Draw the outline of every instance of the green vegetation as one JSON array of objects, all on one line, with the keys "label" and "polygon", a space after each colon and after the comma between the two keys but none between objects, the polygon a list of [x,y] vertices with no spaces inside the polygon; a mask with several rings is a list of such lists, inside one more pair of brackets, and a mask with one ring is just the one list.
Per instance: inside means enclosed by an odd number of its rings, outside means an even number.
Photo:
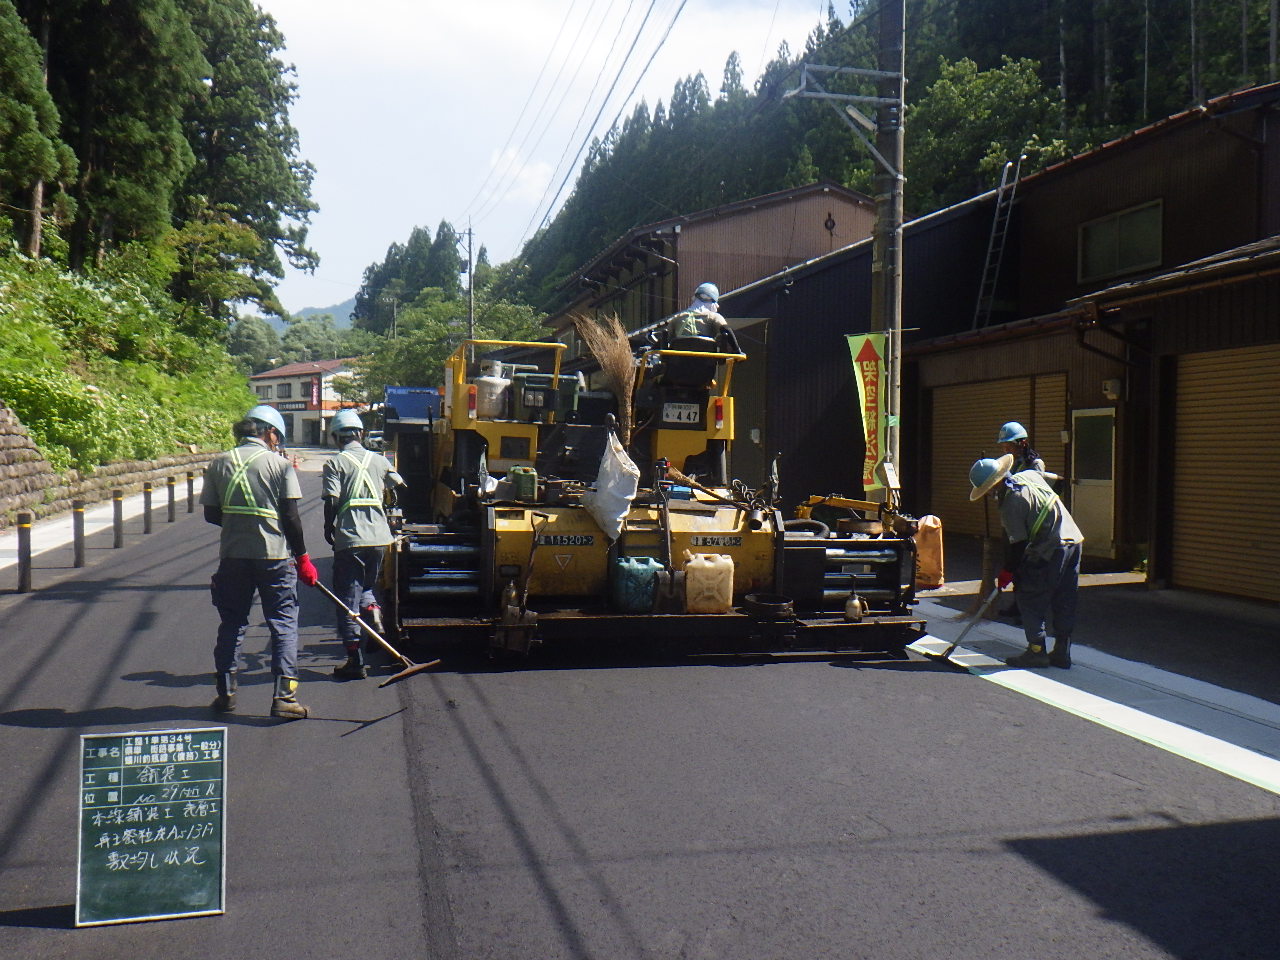
[{"label": "green vegetation", "polygon": [[291,68],[277,58],[284,41],[272,19],[248,0],[132,0],[128,3],[87,3],[62,0],[0,0],[0,325],[0,402],[14,409],[49,460],[59,469],[86,469],[118,459],[149,459],[189,447],[219,447],[230,439],[229,425],[253,403],[241,368],[228,354],[226,341],[237,303],[282,314],[273,289],[286,261],[305,270],[318,262],[306,245],[313,169],[297,156],[298,140],[287,113],[295,94]]},{"label": "green vegetation", "polygon": [[[1268,81],[1269,0],[1197,0],[1193,3],[1158,3],[1147,0],[1039,0],[907,0],[907,217],[919,216],[995,187],[1003,164],[1025,152],[1024,176],[1080,150],[1230,91]],[[751,92],[744,87],[739,55],[730,56],[716,94],[701,73],[677,82],[669,99],[651,109],[643,102],[604,138],[591,143],[571,193],[556,215],[526,243],[501,295],[550,311],[565,305],[564,279],[619,237],[641,225],[823,179],[872,194],[870,155],[826,102],[783,95],[798,86],[800,64],[876,69],[879,2],[852,0],[850,21],[843,24],[829,7],[827,22],[813,31],[799,56],[783,45]],[[876,94],[872,82],[843,75],[824,82],[833,93]]]},{"label": "green vegetation", "polygon": [[0,398],[16,412],[50,462],[59,470],[82,469],[122,459],[153,459],[192,446],[207,449],[224,445],[230,438],[230,424],[254,403],[243,377],[220,343],[202,342],[175,329],[182,307],[143,278],[127,272],[122,258],[108,260],[109,269],[76,276],[46,260],[34,260],[16,253],[0,258]]}]

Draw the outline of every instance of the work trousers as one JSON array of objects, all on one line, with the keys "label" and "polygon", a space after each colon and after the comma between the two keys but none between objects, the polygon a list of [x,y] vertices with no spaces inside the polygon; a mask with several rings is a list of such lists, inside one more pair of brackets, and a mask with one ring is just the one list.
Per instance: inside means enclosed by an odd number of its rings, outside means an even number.
[{"label": "work trousers", "polygon": [[218,674],[234,673],[255,593],[259,596],[266,622],[272,638],[271,661],[273,676],[297,679],[296,663],[298,632],[297,576],[294,562],[289,559],[269,560],[263,559],[223,558],[211,582],[212,601],[221,618],[214,650],[215,669]]},{"label": "work trousers", "polygon": [[[333,574],[333,591],[352,613],[359,615],[361,610],[378,602],[374,588],[380,573],[385,546],[347,548],[334,551]],[[351,618],[338,613],[336,626],[338,639],[345,644],[356,644],[361,639],[360,629]]]},{"label": "work trousers", "polygon": [[1026,556],[1017,571],[1015,596],[1022,620],[1025,636],[1028,643],[1046,649],[1046,620],[1052,616],[1054,638],[1070,638],[1075,628],[1079,573],[1081,556],[1081,543],[1061,542],[1047,560]]}]

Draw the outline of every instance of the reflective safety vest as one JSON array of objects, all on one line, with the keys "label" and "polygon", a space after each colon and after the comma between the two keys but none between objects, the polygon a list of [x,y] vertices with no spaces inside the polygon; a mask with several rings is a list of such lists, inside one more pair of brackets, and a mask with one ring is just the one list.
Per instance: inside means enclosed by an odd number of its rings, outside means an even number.
[{"label": "reflective safety vest", "polygon": [[340,504],[338,514],[356,506],[369,506],[382,508],[381,490],[366,469],[375,454],[366,450],[362,459],[344,449],[339,456],[347,459],[355,468],[354,481],[351,487],[351,495]]},{"label": "reflective safety vest", "polygon": [[[222,502],[222,510],[224,514],[231,514],[255,516],[278,521],[278,513],[273,507],[257,505],[252,489],[247,477],[248,468],[261,456],[268,453],[267,449],[259,448],[242,461],[240,447],[230,450],[230,457],[235,466],[234,470],[223,493]],[[245,502],[238,504],[231,503],[231,499],[238,492]]]},{"label": "reflective safety vest", "polygon": [[1038,478],[1025,480],[1023,484],[1035,491],[1037,502],[1042,500],[1039,511],[1029,533],[1027,542],[1032,543],[1053,505],[1061,499],[1048,485],[1043,479],[1039,479],[1034,471],[1027,471]]}]

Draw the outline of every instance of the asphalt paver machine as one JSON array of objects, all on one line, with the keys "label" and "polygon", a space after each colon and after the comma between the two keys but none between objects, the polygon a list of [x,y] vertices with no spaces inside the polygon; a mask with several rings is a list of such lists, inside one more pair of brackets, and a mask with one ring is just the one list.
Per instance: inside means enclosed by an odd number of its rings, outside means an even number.
[{"label": "asphalt paver machine", "polygon": [[667,346],[641,345],[633,353],[631,396],[620,405],[616,392],[589,389],[582,373],[565,371],[563,343],[467,339],[448,356],[439,415],[386,419],[389,454],[408,485],[399,498],[395,541],[383,571],[388,627],[404,642],[475,636],[496,654],[524,655],[540,644],[570,637],[603,644],[663,640],[689,652],[886,651],[895,654],[922,632],[924,622],[913,614],[915,564],[914,521],[887,504],[827,497],[811,499],[789,520],[779,510],[776,477],[756,490],[728,476],[734,432],[733,369],[745,356],[721,351],[710,338],[689,338]]}]

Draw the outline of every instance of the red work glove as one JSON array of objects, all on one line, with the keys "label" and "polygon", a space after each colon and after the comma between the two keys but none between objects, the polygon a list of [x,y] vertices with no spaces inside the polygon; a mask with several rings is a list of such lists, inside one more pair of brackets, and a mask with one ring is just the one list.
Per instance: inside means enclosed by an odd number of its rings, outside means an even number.
[{"label": "red work glove", "polygon": [[1006,569],[1002,569],[997,576],[997,581],[998,587],[1002,590],[1013,582],[1014,574],[1010,571]]},{"label": "red work glove", "polygon": [[302,554],[295,558],[295,562],[299,579],[308,586],[314,586],[318,581],[318,572],[308,554]]}]

